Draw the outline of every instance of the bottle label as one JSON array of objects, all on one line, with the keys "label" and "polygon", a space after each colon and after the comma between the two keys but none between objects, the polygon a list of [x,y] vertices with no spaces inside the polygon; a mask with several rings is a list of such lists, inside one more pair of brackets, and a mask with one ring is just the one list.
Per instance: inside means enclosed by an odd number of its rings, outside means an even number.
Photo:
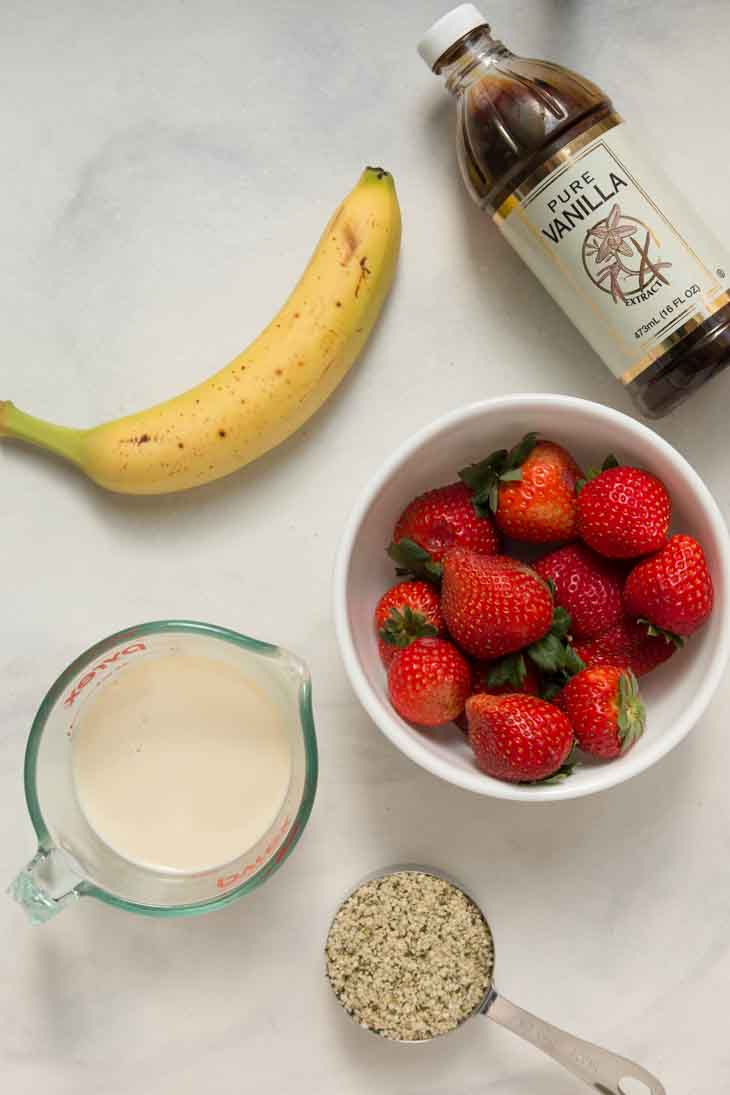
[{"label": "bottle label", "polygon": [[563,147],[510,195],[494,216],[499,228],[616,376],[627,385],[721,307],[730,302],[730,259],[680,194],[627,136],[627,125],[614,114]]}]

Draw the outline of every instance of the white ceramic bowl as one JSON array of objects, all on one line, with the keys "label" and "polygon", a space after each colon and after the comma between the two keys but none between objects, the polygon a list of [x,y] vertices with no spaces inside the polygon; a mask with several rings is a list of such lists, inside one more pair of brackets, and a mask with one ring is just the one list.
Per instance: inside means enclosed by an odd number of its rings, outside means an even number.
[{"label": "white ceramic bowl", "polygon": [[[571,397],[537,394],[495,398],[445,415],[401,445],[366,487],[347,523],[335,567],[334,604],[338,638],[347,673],[358,697],[380,730],[415,763],[453,784],[484,795],[523,801],[550,801],[579,797],[614,786],[647,769],[679,743],[702,715],[725,669],[730,641],[728,594],[730,587],[730,544],[725,522],[710,492],[688,462],[669,444],[648,427],[608,407]],[[566,445],[583,467],[599,464],[608,452],[614,452],[621,462],[635,464],[657,474],[665,483],[674,502],[673,529],[694,535],[705,549],[715,588],[715,607],[709,622],[670,661],[641,681],[648,717],[646,734],[626,756],[608,763],[581,766],[570,778],[554,786],[523,786],[500,782],[479,772],[461,732],[453,726],[421,731],[400,718],[390,704],[373,628],[373,611],[380,596],[395,580],[393,566],[385,553],[397,517],[408,502],[422,491],[456,480],[457,470],[499,447],[509,447],[530,429]]]}]

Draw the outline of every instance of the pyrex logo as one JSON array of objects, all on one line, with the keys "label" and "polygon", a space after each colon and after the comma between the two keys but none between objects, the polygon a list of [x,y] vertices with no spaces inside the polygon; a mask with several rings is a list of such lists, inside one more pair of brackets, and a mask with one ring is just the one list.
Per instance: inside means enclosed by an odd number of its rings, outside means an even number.
[{"label": "pyrex logo", "polygon": [[140,642],[132,644],[107,656],[81,677],[64,700],[64,706],[71,707],[83,689],[89,685],[99,672],[109,667],[121,658],[146,649],[146,645]]},{"label": "pyrex logo", "polygon": [[217,878],[216,885],[219,889],[225,889],[242,882],[258,871],[266,863],[268,858],[277,846],[282,837],[286,836],[273,857],[272,864],[277,865],[285,858],[298,832],[298,826],[296,822],[287,834],[291,820],[287,815],[276,834],[254,861],[248,864],[241,870],[229,875]]}]

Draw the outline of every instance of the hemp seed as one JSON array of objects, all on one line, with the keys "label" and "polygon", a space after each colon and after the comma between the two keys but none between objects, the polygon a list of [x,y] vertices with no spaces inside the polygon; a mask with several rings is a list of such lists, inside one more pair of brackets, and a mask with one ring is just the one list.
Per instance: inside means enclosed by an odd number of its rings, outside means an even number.
[{"label": "hemp seed", "polygon": [[422,1041],[450,1031],[470,1015],[484,998],[492,978],[494,955],[491,931],[479,909],[459,888],[444,880],[419,871],[400,871],[363,884],[341,906],[331,926],[325,949],[328,978],[343,1008],[364,1027],[387,1038],[405,1041]]}]

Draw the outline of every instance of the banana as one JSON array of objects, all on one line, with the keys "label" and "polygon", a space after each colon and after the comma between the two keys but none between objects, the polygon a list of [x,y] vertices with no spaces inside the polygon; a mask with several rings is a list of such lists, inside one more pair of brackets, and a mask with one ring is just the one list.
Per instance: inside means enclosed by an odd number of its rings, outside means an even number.
[{"label": "banana", "polygon": [[286,439],[322,405],[346,374],[367,341],[392,282],[400,245],[400,212],[392,175],[381,169],[368,167],[329,221],[303,275],[277,316],[241,354],[198,386],[146,410],[88,429],[74,429],[49,423],[21,412],[10,401],[0,401],[0,437],[21,439],[51,451],[77,465],[91,480],[111,491],[134,494],[159,494],[187,489],[224,476],[249,463]]}]

